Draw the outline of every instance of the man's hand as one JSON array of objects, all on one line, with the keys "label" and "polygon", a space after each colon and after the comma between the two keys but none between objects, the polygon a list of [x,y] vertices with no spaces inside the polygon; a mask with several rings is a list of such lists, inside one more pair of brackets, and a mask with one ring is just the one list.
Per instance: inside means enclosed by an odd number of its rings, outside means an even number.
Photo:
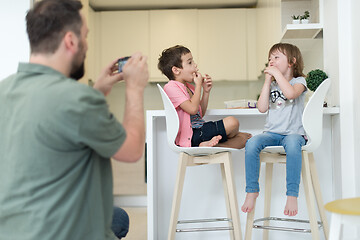
[{"label": "man's hand", "polygon": [[103,69],[93,87],[98,90],[102,92],[105,96],[109,94],[114,84],[122,80],[123,78],[123,73],[117,73],[117,67],[116,62],[117,64],[117,59],[113,61],[108,65],[108,66]]},{"label": "man's hand", "polygon": [[139,53],[135,53],[127,62],[123,67],[123,78],[126,84],[125,110],[124,115],[123,125],[126,131],[127,135],[126,139],[121,147],[113,157],[115,160],[126,162],[134,162],[141,158],[143,154],[145,141],[144,107],[143,101],[144,99],[144,89],[147,83],[149,75],[148,74],[147,57],[146,57]]},{"label": "man's hand", "polygon": [[142,55],[141,53],[136,53],[132,55],[132,56],[126,63],[123,68],[123,77],[126,83],[127,90],[128,89],[139,89],[143,90],[146,86],[149,76],[148,72],[147,57]]}]

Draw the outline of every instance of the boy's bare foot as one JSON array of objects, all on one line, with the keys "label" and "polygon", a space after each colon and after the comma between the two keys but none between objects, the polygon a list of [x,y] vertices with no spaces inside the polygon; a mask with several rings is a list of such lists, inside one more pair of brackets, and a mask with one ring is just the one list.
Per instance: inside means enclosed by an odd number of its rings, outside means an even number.
[{"label": "boy's bare foot", "polygon": [[298,211],[298,208],[297,197],[291,196],[287,196],[287,200],[286,205],[284,210],[284,214],[289,216],[293,216],[297,215]]},{"label": "boy's bare foot", "polygon": [[248,213],[252,211],[253,210],[255,205],[256,199],[259,195],[259,193],[257,192],[255,193],[247,193],[245,201],[241,208],[241,209],[244,213]]},{"label": "boy's bare foot", "polygon": [[216,135],[218,136],[214,136],[211,140],[203,142],[199,144],[199,147],[213,147],[218,144],[222,137],[221,135]]}]

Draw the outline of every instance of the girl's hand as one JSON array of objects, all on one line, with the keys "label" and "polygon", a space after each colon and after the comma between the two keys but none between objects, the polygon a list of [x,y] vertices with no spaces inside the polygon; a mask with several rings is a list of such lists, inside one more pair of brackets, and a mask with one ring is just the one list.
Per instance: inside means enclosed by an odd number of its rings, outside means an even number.
[{"label": "girl's hand", "polygon": [[278,68],[277,68],[273,66],[269,66],[265,68],[264,72],[265,74],[269,74],[270,75],[276,79],[276,77],[279,75],[277,74],[281,74],[281,73]]},{"label": "girl's hand", "polygon": [[205,74],[205,76],[203,84],[203,88],[204,92],[209,93],[212,87],[212,80],[211,76],[210,76],[207,74]]},{"label": "girl's hand", "polygon": [[193,72],[193,76],[195,85],[199,85],[201,86],[203,82],[203,78],[201,74],[198,72],[194,73]]},{"label": "girl's hand", "polygon": [[265,83],[269,85],[270,85],[273,80],[274,80],[273,76],[268,73],[265,73]]}]

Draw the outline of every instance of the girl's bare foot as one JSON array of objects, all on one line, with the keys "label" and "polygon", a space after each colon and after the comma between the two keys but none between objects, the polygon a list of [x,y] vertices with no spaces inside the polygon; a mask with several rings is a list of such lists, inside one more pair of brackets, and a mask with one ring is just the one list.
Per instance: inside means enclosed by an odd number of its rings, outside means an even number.
[{"label": "girl's bare foot", "polygon": [[286,205],[284,210],[284,214],[289,216],[293,216],[297,215],[298,211],[298,208],[297,197],[291,196],[287,196],[287,200]]},{"label": "girl's bare foot", "polygon": [[218,144],[222,137],[221,135],[217,135],[219,136],[214,136],[211,140],[203,142],[199,144],[199,147],[213,147]]},{"label": "girl's bare foot", "polygon": [[257,192],[255,193],[247,193],[245,201],[241,208],[241,209],[244,213],[248,213],[252,211],[253,210],[255,205],[256,199],[258,197],[259,193]]}]

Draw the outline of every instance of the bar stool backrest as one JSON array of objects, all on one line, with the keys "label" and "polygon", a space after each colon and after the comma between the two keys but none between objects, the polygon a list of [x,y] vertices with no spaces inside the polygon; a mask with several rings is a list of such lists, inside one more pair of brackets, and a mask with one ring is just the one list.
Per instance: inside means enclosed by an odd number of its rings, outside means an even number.
[{"label": "bar stool backrest", "polygon": [[161,86],[157,84],[159,91],[160,91],[164,107],[166,120],[167,139],[169,147],[174,151],[179,153],[180,152],[185,152],[191,155],[204,155],[213,154],[221,152],[232,151],[237,151],[238,149],[218,147],[180,147],[175,144],[175,140],[177,136],[179,129],[179,120],[178,115],[171,101]]},{"label": "bar stool backrest", "polygon": [[[301,149],[309,152],[313,152],[320,146],[322,139],[323,114],[323,105],[326,94],[329,88],[331,83],[330,79],[325,79],[318,87],[314,93],[310,98],[307,104],[304,109],[302,117],[302,121],[308,140],[307,144],[302,147]],[[284,150],[283,146],[269,146],[265,148],[264,147],[263,152],[270,153],[276,153],[285,154],[285,150]]]},{"label": "bar stool backrest", "polygon": [[308,138],[308,142],[302,149],[310,152],[314,152],[320,145],[322,140],[323,122],[323,106],[324,100],[331,83],[330,79],[326,79],[320,84],[314,93],[310,98],[304,110],[302,118],[302,122]]},{"label": "bar stool backrest", "polygon": [[171,149],[176,152],[179,152],[179,147],[175,145],[175,140],[177,136],[179,128],[179,119],[176,111],[172,103],[169,98],[165,92],[159,84],[157,84],[158,87],[161,94],[162,99],[165,111],[166,121],[166,126],[167,138],[168,144]]}]

